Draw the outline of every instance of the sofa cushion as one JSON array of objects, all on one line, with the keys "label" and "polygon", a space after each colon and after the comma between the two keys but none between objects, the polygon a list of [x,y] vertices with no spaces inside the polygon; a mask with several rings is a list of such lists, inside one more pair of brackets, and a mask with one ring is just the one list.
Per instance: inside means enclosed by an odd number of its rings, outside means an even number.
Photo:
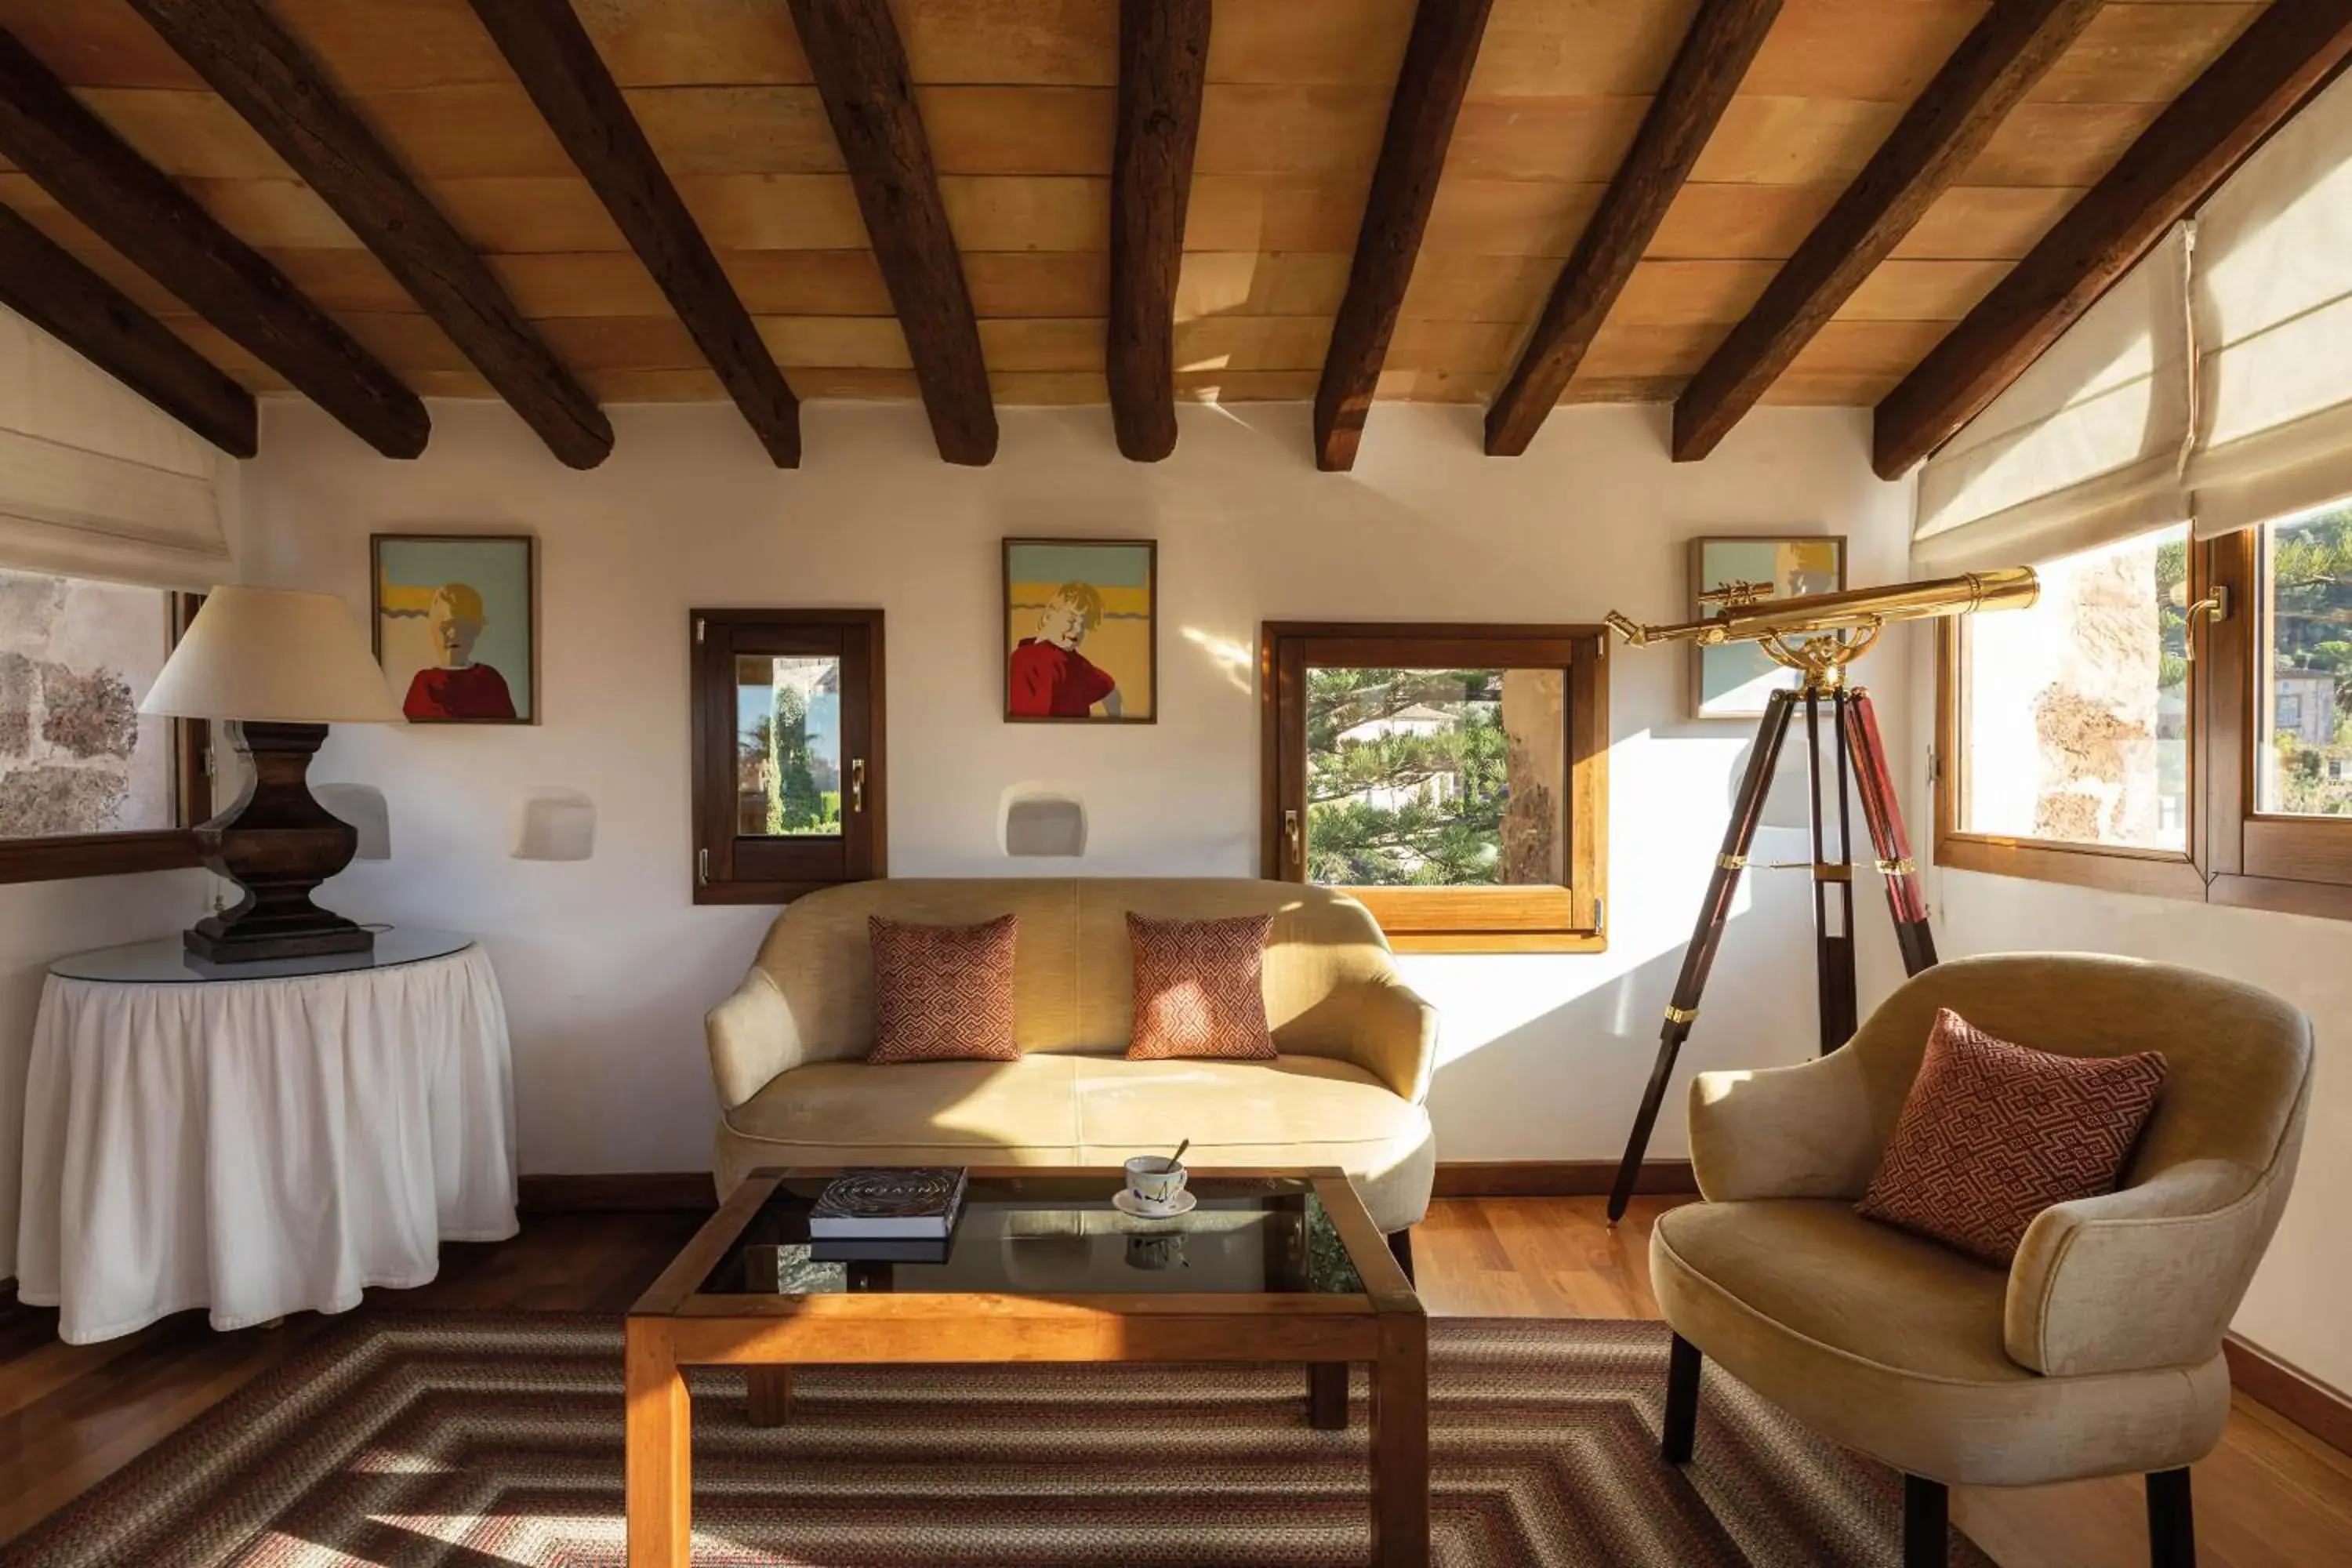
[{"label": "sofa cushion", "polygon": [[1021,1055],[1015,1040],[1013,978],[1019,922],[1017,915],[1008,914],[970,926],[939,926],[898,921],[877,915],[868,918],[874,984],[874,1037],[868,1060],[890,1064],[951,1059],[1009,1060]]},{"label": "sofa cushion", "polygon": [[1207,921],[1160,921],[1129,912],[1126,919],[1132,950],[1133,1013],[1127,1056],[1135,1059],[1196,1058],[1272,1059],[1277,1052],[1267,1026],[1262,980],[1265,946],[1273,923],[1271,913]]},{"label": "sofa cushion", "polygon": [[1127,1155],[1194,1139],[1185,1163],[1196,1167],[1335,1166],[1348,1173],[1374,1220],[1388,1231],[1419,1223],[1426,1207],[1436,1153],[1426,1112],[1351,1064],[1314,1057],[1284,1057],[1270,1062],[1198,1060],[1130,1061],[1119,1056],[1039,1055],[1004,1062],[814,1063],[783,1073],[720,1120],[717,1179],[722,1194],[759,1166],[916,1163],[1114,1166]]},{"label": "sofa cushion", "polygon": [[1667,1321],[1727,1373],[1830,1436],[1907,1472],[1951,1484],[2021,1485],[2078,1476],[2168,1469],[2203,1457],[2218,1439],[2228,1408],[2227,1372],[2218,1355],[2206,1364],[2052,1380],[2012,1362],[2003,1348],[2008,1273],[1930,1241],[1863,1218],[1841,1199],[1779,1199],[1693,1205],[1661,1215],[1652,1237],[1652,1284]]}]

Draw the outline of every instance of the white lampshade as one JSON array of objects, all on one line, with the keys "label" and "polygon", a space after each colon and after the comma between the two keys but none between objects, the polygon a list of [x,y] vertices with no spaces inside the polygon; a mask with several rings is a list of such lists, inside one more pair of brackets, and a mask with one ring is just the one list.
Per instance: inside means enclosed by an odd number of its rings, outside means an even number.
[{"label": "white lampshade", "polygon": [[169,658],[140,708],[142,713],[188,718],[297,723],[405,722],[361,628],[343,601],[333,595],[229,584],[214,589]]}]

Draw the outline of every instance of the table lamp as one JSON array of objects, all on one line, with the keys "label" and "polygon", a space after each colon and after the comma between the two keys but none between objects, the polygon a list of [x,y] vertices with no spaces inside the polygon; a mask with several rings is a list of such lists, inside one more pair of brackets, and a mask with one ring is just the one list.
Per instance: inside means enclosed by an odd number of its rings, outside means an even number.
[{"label": "table lamp", "polygon": [[194,830],[203,864],[244,890],[240,903],[205,919],[184,934],[188,951],[213,962],[228,963],[372,951],[373,932],[313,903],[311,890],[351,863],[358,847],[358,829],[327,811],[311,795],[305,775],[331,723],[405,721],[356,622],[340,597],[325,594],[234,585],[213,591],[172,653],[140,708],[142,713],[225,722],[235,749],[248,763],[247,784],[234,804]]}]

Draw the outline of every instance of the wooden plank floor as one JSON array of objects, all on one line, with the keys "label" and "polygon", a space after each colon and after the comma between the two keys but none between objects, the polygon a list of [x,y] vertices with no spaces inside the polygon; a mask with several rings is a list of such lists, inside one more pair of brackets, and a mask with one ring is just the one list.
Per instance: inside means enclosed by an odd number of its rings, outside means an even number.
[{"label": "wooden plank floor", "polygon": [[[54,1339],[54,1312],[0,1310],[0,1542],[14,1537],[257,1374],[285,1361],[329,1324],[310,1313],[278,1330],[215,1334],[193,1313],[101,1345],[70,1348]],[[1624,1226],[1608,1228],[1598,1199],[1468,1199],[1439,1201],[1415,1239],[1422,1293],[1434,1314],[1593,1317],[1654,1317],[1646,1266],[1649,1226],[1675,1199],[1638,1199]],[[2195,1472],[2202,1568],[2252,1568],[2352,1562],[2352,1461],[2252,1402],[2239,1399],[2221,1448]],[[619,1313],[700,1224],[694,1214],[533,1216],[520,1238],[502,1245],[447,1247],[441,1279],[416,1292],[370,1292],[370,1301],[398,1310],[567,1308]],[[2004,1568],[2143,1568],[2147,1559],[2140,1489],[2121,1479],[2042,1489],[1964,1491],[1954,1497],[1955,1520]]]}]

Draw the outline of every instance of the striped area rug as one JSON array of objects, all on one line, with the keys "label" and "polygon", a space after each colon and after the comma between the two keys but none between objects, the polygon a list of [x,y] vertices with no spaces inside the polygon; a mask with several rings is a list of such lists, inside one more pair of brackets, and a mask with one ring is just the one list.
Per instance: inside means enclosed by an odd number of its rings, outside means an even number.
[{"label": "striped area rug", "polygon": [[[778,1429],[747,1426],[740,1373],[695,1375],[696,1563],[854,1568],[990,1564],[1013,1568],[1299,1568],[1362,1563],[1368,1542],[1365,1384],[1360,1373],[1350,1429],[1318,1433],[1305,1422],[1304,1373],[1292,1368],[1024,1367],[825,1370],[797,1377],[793,1421]],[[456,1568],[619,1568],[623,1563],[621,1331],[613,1318],[439,1313],[362,1317],[228,1400],[0,1552],[8,1564]],[[1677,1471],[1656,1459],[1668,1338],[1660,1323],[1439,1319],[1432,1322],[1433,1557],[1443,1568],[1705,1568],[1717,1564],[1897,1564],[1900,1487],[1891,1473],[1821,1440],[1710,1368],[1693,1466]],[[1955,1534],[1951,1563],[1990,1568],[1989,1560]]]}]

